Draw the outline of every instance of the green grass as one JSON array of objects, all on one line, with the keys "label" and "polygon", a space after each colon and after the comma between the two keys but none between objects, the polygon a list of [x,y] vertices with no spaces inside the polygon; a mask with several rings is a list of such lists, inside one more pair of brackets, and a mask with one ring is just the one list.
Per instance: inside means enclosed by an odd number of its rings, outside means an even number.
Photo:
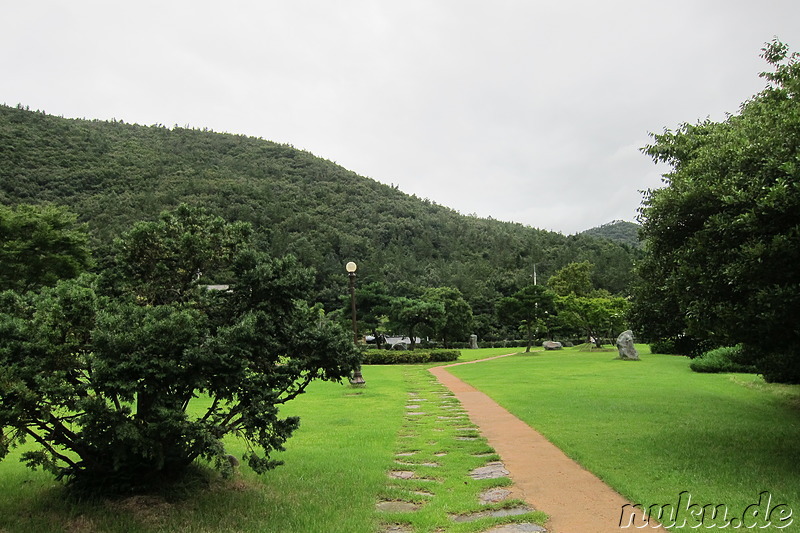
[{"label": "green grass", "polygon": [[[477,495],[484,488],[508,483],[508,479],[475,481],[467,473],[497,456],[474,457],[477,452],[493,452],[481,437],[467,442],[456,437],[477,434],[454,398],[442,396],[446,391],[427,370],[431,365],[363,367],[368,386],[360,390],[333,383],[314,383],[308,392],[285,406],[285,414],[300,415],[302,424],[279,457],[286,464],[259,477],[242,464],[233,480],[222,480],[215,476],[201,478],[181,492],[97,501],[75,501],[66,497],[65,489],[47,473],[31,471],[18,462],[19,450],[0,464],[0,533],[119,532],[175,532],[375,533],[385,524],[402,523],[410,525],[417,532],[478,532],[490,525],[512,521],[545,520],[541,512],[510,518],[486,518],[470,523],[455,523],[450,515],[487,508],[478,504]],[[376,510],[377,501],[398,499],[425,504],[414,513],[387,513]],[[410,470],[432,481],[391,479],[386,473],[394,469]],[[411,399],[425,405],[424,416],[408,415]],[[242,444],[231,438],[228,452],[241,457]],[[396,457],[397,452],[416,451],[413,456]],[[432,495],[415,494],[422,489]],[[403,466],[395,461],[413,463]],[[436,462],[438,467],[422,464]]]},{"label": "green grass", "polygon": [[[402,423],[408,385],[402,373],[389,368],[371,368],[366,373],[369,384],[363,390],[332,383],[315,382],[308,393],[287,404],[286,413],[301,416],[301,427],[287,443],[287,451],[279,455],[286,464],[260,477],[243,465],[235,478],[229,481],[214,479],[181,497],[138,497],[109,502],[76,502],[65,499],[63,488],[46,473],[29,471],[12,456],[0,463],[0,529],[3,533],[95,531],[130,532],[173,531],[200,532],[252,531],[289,533],[328,532],[354,533],[374,531],[379,519],[374,511],[375,497],[387,485],[385,472],[391,465],[398,432]],[[229,450],[235,455],[241,456],[242,444],[231,439]]]},{"label": "green grass", "polygon": [[799,388],[766,384],[756,376],[744,374],[701,374],[690,372],[687,358],[652,354],[645,348],[640,362],[617,361],[614,353],[587,353],[572,349],[515,356],[450,368],[453,374],[482,390],[635,503],[658,504],[676,503],[679,492],[688,491],[696,503],[726,504],[734,517],[749,505],[757,502],[760,491],[770,491],[774,503],[784,503],[800,513],[800,431]]}]

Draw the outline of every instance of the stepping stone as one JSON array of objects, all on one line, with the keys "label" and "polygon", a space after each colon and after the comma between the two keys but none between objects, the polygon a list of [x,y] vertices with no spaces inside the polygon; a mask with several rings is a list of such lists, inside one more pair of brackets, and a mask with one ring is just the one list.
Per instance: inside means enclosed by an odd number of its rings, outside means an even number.
[{"label": "stepping stone", "polygon": [[415,472],[411,471],[391,471],[387,474],[390,478],[397,479],[411,479],[415,478]]},{"label": "stepping stone", "polygon": [[477,468],[471,471],[469,475],[474,479],[478,480],[483,479],[494,479],[508,476],[509,472],[504,468],[504,464],[499,461],[495,461],[486,464],[485,466]]},{"label": "stepping stone", "polygon": [[455,438],[457,439],[455,440],[466,441],[472,441],[477,440],[478,437],[466,436],[460,436]]},{"label": "stepping stone", "polygon": [[410,416],[417,416],[424,415],[427,413],[421,412],[408,412],[407,415]]},{"label": "stepping stone", "polygon": [[479,495],[479,499],[480,503],[486,505],[486,504],[497,503],[505,500],[509,498],[512,494],[510,490],[500,487],[494,487],[496,488],[491,488],[484,491]]},{"label": "stepping stone", "polygon": [[490,510],[467,514],[451,515],[451,519],[456,522],[470,522],[487,517],[502,517],[515,516],[528,513],[534,510],[526,506],[521,506],[519,507],[509,508],[494,510]]},{"label": "stepping stone", "polygon": [[494,527],[484,532],[485,533],[545,533],[546,529],[536,524],[530,523],[517,523],[515,524],[506,524]]},{"label": "stepping stone", "polygon": [[412,456],[416,454],[418,452],[416,451],[409,451],[407,452],[399,452],[395,454],[395,455],[399,457]]},{"label": "stepping stone", "polygon": [[439,452],[434,454],[437,457],[442,457],[448,455],[448,452]]},{"label": "stepping stone", "polygon": [[376,510],[383,512],[411,512],[418,511],[422,506],[413,502],[397,501],[381,501],[376,504]]},{"label": "stepping stone", "polygon": [[419,409],[420,407],[420,405],[408,405],[404,407],[407,409]]}]

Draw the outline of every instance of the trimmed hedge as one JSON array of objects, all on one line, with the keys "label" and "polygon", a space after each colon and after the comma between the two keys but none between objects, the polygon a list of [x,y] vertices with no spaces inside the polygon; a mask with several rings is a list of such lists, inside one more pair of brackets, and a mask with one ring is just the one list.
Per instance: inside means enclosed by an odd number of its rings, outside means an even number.
[{"label": "trimmed hedge", "polygon": [[741,345],[730,347],[723,347],[708,351],[701,356],[692,360],[689,366],[694,372],[713,373],[756,373],[757,369],[752,365],[747,363]]},{"label": "trimmed hedge", "polygon": [[454,361],[458,359],[461,353],[459,350],[432,349],[400,350],[389,350],[369,349],[362,352],[362,364],[412,364],[436,362],[445,362]]}]

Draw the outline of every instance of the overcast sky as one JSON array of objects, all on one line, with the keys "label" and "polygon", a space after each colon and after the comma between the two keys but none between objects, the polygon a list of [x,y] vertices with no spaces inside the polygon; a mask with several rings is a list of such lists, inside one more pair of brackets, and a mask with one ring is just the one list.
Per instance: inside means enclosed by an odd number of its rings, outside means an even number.
[{"label": "overcast sky", "polygon": [[203,128],[255,136],[300,147],[356,172],[467,214],[512,221],[570,234],[616,219],[634,220],[643,189],[658,187],[664,170],[638,151],[654,132],[706,118],[721,120],[766,84],[757,74],[766,69],[759,50],[775,36],[800,51],[800,3],[796,0],[541,0],[252,0],[202,1],[27,0],[4,3],[0,25],[0,103],[25,105],[57,115]]}]

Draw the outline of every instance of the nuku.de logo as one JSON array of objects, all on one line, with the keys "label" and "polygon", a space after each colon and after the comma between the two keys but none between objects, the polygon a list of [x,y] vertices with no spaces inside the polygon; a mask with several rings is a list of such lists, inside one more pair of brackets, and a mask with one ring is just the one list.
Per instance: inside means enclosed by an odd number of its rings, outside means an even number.
[{"label": "nuku.de logo", "polygon": [[704,504],[692,503],[692,495],[687,491],[683,491],[678,494],[677,503],[655,504],[645,507],[641,504],[626,504],[622,506],[619,524],[620,529],[635,528],[640,529],[649,527],[656,528],[660,525],[672,529],[689,528],[693,529],[700,528],[762,529],[770,526],[775,529],[784,529],[793,523],[793,510],[785,503],[773,504],[771,492],[763,490],[758,497],[758,501],[747,506],[740,515],[730,513],[727,504]]}]

